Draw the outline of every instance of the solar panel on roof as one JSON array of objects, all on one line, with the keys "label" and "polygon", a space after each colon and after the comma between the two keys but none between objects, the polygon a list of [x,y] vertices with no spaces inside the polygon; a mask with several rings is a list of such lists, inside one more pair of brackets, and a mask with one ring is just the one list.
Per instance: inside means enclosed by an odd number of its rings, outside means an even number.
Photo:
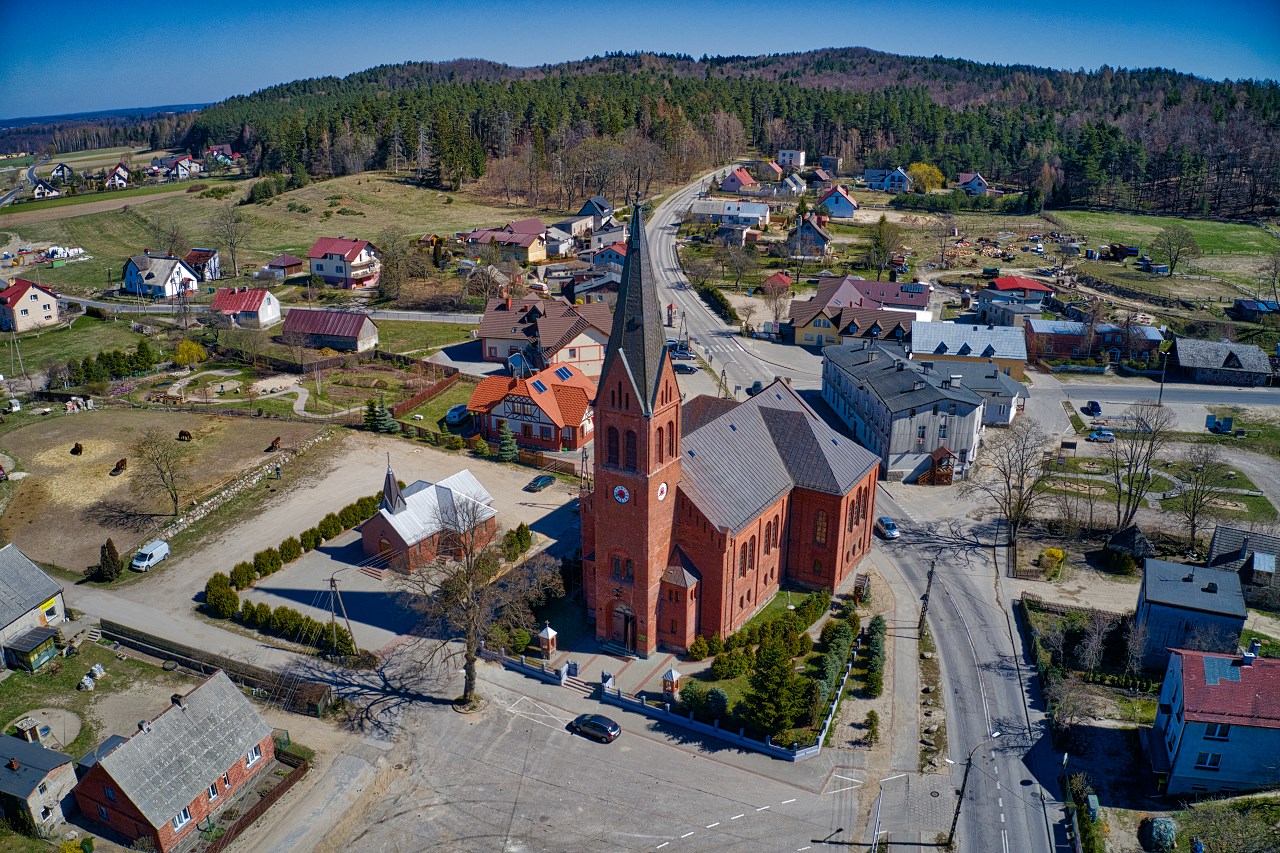
[{"label": "solar panel on roof", "polygon": [[562,380],[568,380],[571,376],[571,370],[567,367],[562,366],[555,371],[555,375]]},{"label": "solar panel on roof", "polygon": [[545,392],[547,388],[544,383],[540,380],[536,380],[532,383],[532,387],[539,393]]}]

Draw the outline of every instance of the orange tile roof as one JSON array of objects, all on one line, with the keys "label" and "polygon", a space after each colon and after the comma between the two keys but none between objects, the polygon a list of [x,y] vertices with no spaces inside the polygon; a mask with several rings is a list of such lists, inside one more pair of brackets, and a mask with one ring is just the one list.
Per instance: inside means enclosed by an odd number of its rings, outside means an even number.
[{"label": "orange tile roof", "polygon": [[[571,365],[556,365],[526,378],[507,376],[488,376],[477,385],[468,404],[468,410],[477,413],[489,413],[507,397],[520,397],[532,400],[558,428],[580,425],[596,392],[596,383]],[[563,369],[570,374],[564,380],[556,374]],[[540,382],[546,390],[537,391],[535,384]]]}]

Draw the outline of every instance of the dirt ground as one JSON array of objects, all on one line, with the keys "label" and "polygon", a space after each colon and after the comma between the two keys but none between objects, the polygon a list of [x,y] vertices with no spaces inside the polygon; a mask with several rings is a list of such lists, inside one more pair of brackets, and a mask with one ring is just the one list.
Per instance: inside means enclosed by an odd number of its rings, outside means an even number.
[{"label": "dirt ground", "polygon": [[185,186],[172,192],[168,192],[111,198],[105,200],[58,206],[6,214],[0,217],[0,228],[13,228],[36,222],[42,222],[115,210],[128,206],[143,204],[185,194],[187,190]]},{"label": "dirt ground", "polygon": [[[184,446],[191,455],[185,495],[202,495],[235,477],[241,471],[268,458],[264,450],[277,435],[286,449],[312,437],[320,427],[299,423],[132,410],[100,410],[65,416],[52,416],[0,438],[4,450],[15,458],[17,470],[30,473],[20,484],[0,522],[0,532],[33,559],[79,573],[97,562],[99,547],[110,536],[123,556],[137,545],[166,509],[161,501],[139,503],[129,487],[137,468],[114,477],[110,473],[116,461],[131,456],[131,447],[147,429],[155,428],[176,438],[179,430],[189,430],[196,440]],[[70,450],[78,441],[83,447],[82,455],[71,455]]]}]

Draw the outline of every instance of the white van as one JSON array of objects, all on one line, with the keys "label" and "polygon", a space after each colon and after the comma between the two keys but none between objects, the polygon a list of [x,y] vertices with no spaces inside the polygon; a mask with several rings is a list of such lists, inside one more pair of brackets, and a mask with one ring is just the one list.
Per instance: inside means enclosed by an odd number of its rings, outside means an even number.
[{"label": "white van", "polygon": [[142,546],[131,563],[131,568],[136,571],[145,572],[166,558],[170,555],[170,548],[166,541],[156,540]]}]

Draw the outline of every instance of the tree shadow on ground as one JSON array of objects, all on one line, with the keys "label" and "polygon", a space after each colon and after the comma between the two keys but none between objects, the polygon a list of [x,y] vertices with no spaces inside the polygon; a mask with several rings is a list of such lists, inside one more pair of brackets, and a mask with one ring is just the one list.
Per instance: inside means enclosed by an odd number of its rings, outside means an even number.
[{"label": "tree shadow on ground", "polygon": [[142,533],[152,528],[158,518],[172,518],[171,513],[151,513],[140,510],[137,505],[126,501],[112,500],[102,501],[84,510],[81,515],[82,521],[136,533]]},{"label": "tree shadow on ground", "polygon": [[1142,750],[1139,731],[1135,729],[1083,724],[1072,726],[1069,744],[1070,759],[1067,770],[1068,774],[1087,773],[1102,806],[1133,810],[1158,810],[1162,806],[1152,795],[1154,781],[1148,761]]}]

